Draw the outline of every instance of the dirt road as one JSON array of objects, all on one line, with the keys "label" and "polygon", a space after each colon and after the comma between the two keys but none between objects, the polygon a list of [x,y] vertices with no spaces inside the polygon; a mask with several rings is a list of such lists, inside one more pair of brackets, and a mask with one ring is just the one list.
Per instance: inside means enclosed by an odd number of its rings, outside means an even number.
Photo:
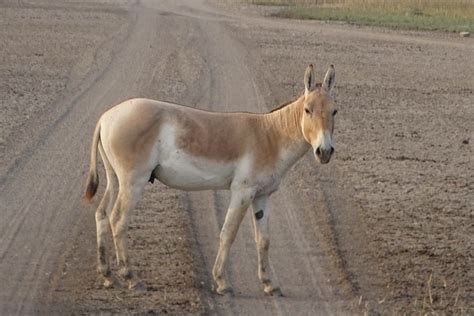
[{"label": "dirt road", "polygon": [[[53,59],[65,69],[53,88],[40,87],[45,97],[28,118],[12,113],[2,104],[5,117],[17,118],[18,124],[2,125],[2,147],[0,223],[0,314],[51,312],[125,312],[271,314],[351,314],[366,310],[420,310],[413,302],[420,297],[426,275],[419,271],[428,261],[433,272],[450,280],[443,291],[460,290],[456,302],[467,309],[472,286],[467,280],[472,249],[468,247],[469,233],[466,222],[472,209],[472,144],[472,107],[472,65],[463,66],[450,59],[460,59],[473,49],[472,41],[416,34],[270,19],[240,9],[218,8],[201,1],[145,1],[112,5],[105,3],[62,6],[47,1],[22,7],[7,3],[5,7],[34,23],[59,15],[57,23],[83,30],[82,36],[66,34],[71,44],[83,39],[84,45],[63,45],[70,50],[61,51],[53,45],[37,46],[47,52],[58,51],[58,56],[76,55],[75,61]],[[292,170],[270,202],[271,252],[275,278],[281,284],[284,297],[265,297],[258,284],[256,273],[256,254],[249,215],[244,221],[233,248],[227,273],[236,294],[222,298],[213,293],[210,273],[217,247],[218,232],[224,218],[228,200],[227,192],[180,192],[157,184],[149,186],[133,217],[129,236],[132,260],[149,290],[143,294],[120,289],[102,290],[95,271],[95,226],[92,208],[81,204],[82,188],[88,161],[90,140],[96,120],[104,110],[122,100],[137,96],[166,100],[217,111],[266,111],[300,92],[302,72],[309,61],[315,63],[320,77],[328,63],[336,64],[341,116],[336,132],[337,158],[322,169],[308,155]],[[438,215],[415,232],[403,225],[418,225],[422,213],[433,210],[432,192],[440,188],[435,185],[416,185],[440,178],[453,194],[437,197]],[[434,249],[428,238],[423,246],[417,246],[424,233],[437,237],[456,227],[461,229]],[[459,150],[453,162],[441,158],[449,148],[427,148],[420,142],[433,143],[435,139]],[[445,129],[453,119],[456,125],[452,138],[439,133],[429,123],[419,126],[427,117]],[[447,111],[448,99],[465,114],[442,120]],[[421,196],[421,202],[414,207],[403,193]],[[407,93],[399,110],[386,111],[400,102],[397,93]],[[20,108],[33,102],[34,98],[23,100],[14,94]],[[434,263],[425,258],[421,248],[434,253]],[[426,78],[446,80],[447,84],[426,83]],[[434,98],[441,96],[436,111],[429,108]],[[401,125],[399,119],[416,124],[414,128]],[[466,243],[464,248],[449,247],[452,242]],[[366,146],[353,146],[362,139],[370,140]],[[438,163],[444,163],[444,174],[437,173]],[[46,80],[31,83],[31,91]],[[458,263],[450,267],[448,254]],[[415,78],[407,89],[406,78]],[[418,261],[407,261],[416,252]],[[403,151],[406,145],[419,151]],[[399,278],[409,271],[411,279]],[[385,222],[376,210],[383,209]],[[412,172],[424,167],[424,174]],[[410,57],[402,60],[406,49]],[[415,104],[410,113],[406,107]],[[399,212],[405,206],[409,213]],[[409,249],[400,249],[405,242]],[[436,62],[438,69],[429,68]]]}]

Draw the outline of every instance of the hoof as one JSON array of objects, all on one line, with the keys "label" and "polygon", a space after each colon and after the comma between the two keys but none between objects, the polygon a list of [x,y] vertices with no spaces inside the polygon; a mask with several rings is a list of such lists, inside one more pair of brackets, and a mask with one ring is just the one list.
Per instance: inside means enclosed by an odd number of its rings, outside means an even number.
[{"label": "hoof", "polygon": [[114,282],[112,280],[108,279],[106,279],[103,284],[103,286],[107,289],[114,288]]},{"label": "hoof", "polygon": [[103,286],[108,289],[113,288],[122,288],[123,286],[122,284],[118,279],[114,277],[109,277],[111,278],[106,278],[104,281]]},{"label": "hoof", "polygon": [[129,289],[132,290],[137,291],[135,292],[143,293],[147,291],[147,289],[143,283],[139,281],[132,283],[129,284]]},{"label": "hoof", "polygon": [[266,286],[264,289],[265,294],[269,296],[278,296],[282,297],[284,296],[280,288],[278,287],[273,288],[271,285],[270,286]]},{"label": "hoof", "polygon": [[233,294],[233,289],[231,287],[227,286],[225,287],[219,287],[216,289],[216,293],[220,295]]}]

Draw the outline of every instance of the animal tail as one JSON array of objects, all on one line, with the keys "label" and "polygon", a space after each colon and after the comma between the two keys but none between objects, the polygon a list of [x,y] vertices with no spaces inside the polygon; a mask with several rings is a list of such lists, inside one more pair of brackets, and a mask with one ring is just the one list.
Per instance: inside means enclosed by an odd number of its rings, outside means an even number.
[{"label": "animal tail", "polygon": [[96,126],[93,137],[92,141],[90,161],[90,165],[89,174],[88,174],[86,191],[84,196],[84,200],[89,203],[96,193],[98,188],[99,180],[97,169],[97,150],[100,140],[100,119]]}]

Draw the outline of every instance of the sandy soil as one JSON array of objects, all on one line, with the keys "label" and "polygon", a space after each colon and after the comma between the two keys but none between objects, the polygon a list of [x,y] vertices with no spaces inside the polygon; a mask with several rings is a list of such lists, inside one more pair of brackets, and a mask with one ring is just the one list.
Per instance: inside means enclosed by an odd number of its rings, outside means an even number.
[{"label": "sandy soil", "polygon": [[[37,1],[33,3],[4,1],[0,5],[1,27],[0,143],[2,164],[0,168],[0,276],[0,313],[118,313],[355,314],[367,311],[374,313],[468,313],[473,311],[474,166],[472,162],[474,133],[473,65],[467,61],[474,48],[473,38],[457,38],[456,34],[396,31],[317,22],[289,21],[263,17],[268,11],[263,7],[209,5],[198,1],[174,1],[130,3]],[[100,286],[95,269],[95,239],[94,206],[86,207],[80,202],[93,127],[102,110],[133,95],[168,100],[214,110],[263,112],[299,93],[302,73],[309,61],[314,63],[320,78],[329,63],[335,63],[337,72],[336,96],[339,106],[335,138],[337,154],[329,166],[318,167],[309,154],[292,170],[271,202],[272,248],[275,276],[281,283],[285,298],[264,298],[256,279],[256,258],[249,217],[244,222],[232,251],[231,263],[227,272],[236,293],[229,298],[213,295],[210,273],[228,198],[225,192],[184,193],[157,184],[149,185],[131,221],[129,237],[134,267],[146,283],[147,293],[136,293],[121,289],[105,290]]]},{"label": "sandy soil", "polygon": [[[202,310],[194,283],[193,267],[188,234],[190,227],[181,198],[177,192],[158,186],[150,187],[140,205],[139,216],[133,218],[131,234],[138,241],[133,243],[134,250],[141,259],[143,278],[150,282],[147,295],[134,300],[131,294],[123,304],[122,291],[106,292],[99,289],[95,265],[95,234],[93,210],[84,206],[81,201],[86,163],[85,158],[89,149],[90,133],[99,115],[110,105],[134,95],[145,95],[158,99],[157,90],[139,80],[144,68],[148,59],[140,59],[142,47],[146,45],[148,57],[161,58],[161,54],[155,55],[148,39],[131,34],[137,23],[137,14],[132,3],[110,1],[76,2],[36,1],[34,3],[9,1],[1,3],[1,81],[0,92],[1,178],[0,264],[2,287],[0,294],[0,314],[68,313],[143,311],[188,311],[196,313]],[[143,41],[132,51],[121,52],[130,37]],[[158,234],[144,227],[162,226]],[[132,62],[124,62],[122,55],[131,56]],[[145,20],[141,28],[149,21]]]},{"label": "sandy soil", "polygon": [[106,63],[109,55],[111,40],[119,35],[127,21],[125,8],[120,6],[112,6],[100,1],[80,3],[74,2],[62,3],[55,1],[37,1],[33,3],[13,1],[2,1],[0,16],[1,29],[0,36],[1,79],[0,92],[2,96],[0,100],[0,157],[4,162],[1,167],[2,175],[20,158],[13,155],[21,152],[32,143],[28,138],[34,138],[34,134],[23,130],[33,125],[44,129],[51,125],[47,118],[43,115],[45,111],[54,113],[58,117],[67,110],[58,103],[65,96],[74,94],[84,79],[96,76],[101,64]]}]

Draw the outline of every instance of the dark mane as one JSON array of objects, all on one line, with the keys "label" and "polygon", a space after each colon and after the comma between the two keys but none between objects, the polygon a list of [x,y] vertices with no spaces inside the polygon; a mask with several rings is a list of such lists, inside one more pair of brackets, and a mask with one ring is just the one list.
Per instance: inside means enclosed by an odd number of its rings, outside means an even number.
[{"label": "dark mane", "polygon": [[[277,111],[283,108],[299,99],[302,95],[303,94],[299,94],[298,96],[294,98],[289,101],[285,102],[274,108],[268,113],[271,113]],[[318,82],[315,85],[314,89],[317,89],[322,87],[322,83]]]},{"label": "dark mane", "polygon": [[281,104],[278,106],[272,109],[270,112],[271,113],[279,110],[294,102],[300,98],[301,96],[302,95],[298,95],[298,96],[292,99],[291,100]]}]

